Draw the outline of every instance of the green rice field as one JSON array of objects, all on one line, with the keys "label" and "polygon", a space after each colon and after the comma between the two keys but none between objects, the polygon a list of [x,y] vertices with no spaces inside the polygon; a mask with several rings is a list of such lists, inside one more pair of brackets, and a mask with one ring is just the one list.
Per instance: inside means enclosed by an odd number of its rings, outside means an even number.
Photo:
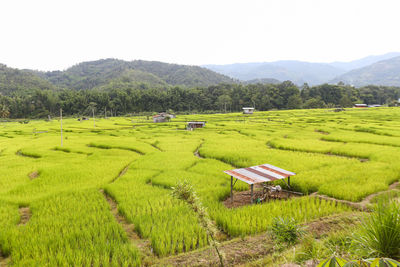
[{"label": "green rice field", "polygon": [[[347,109],[339,113],[329,109],[256,112],[251,116],[237,113],[205,115],[179,115],[167,123],[153,123],[150,117],[132,117],[96,118],[95,126],[93,120],[79,121],[75,118],[63,119],[63,146],[60,137],[60,121],[56,118],[50,121],[33,120],[26,124],[16,121],[0,123],[0,252],[10,266],[141,266],[145,256],[140,244],[148,244],[154,257],[160,258],[206,247],[209,243],[206,231],[199,226],[196,215],[185,202],[172,197],[171,188],[179,181],[187,180],[193,185],[213,221],[227,239],[266,232],[275,216],[293,217],[301,224],[324,216],[351,211],[349,206],[316,197],[314,193],[341,200],[357,202],[374,193],[386,190],[389,186],[400,179],[400,108],[373,108],[368,109]],[[296,173],[291,182],[293,189],[302,192],[305,196],[227,209],[223,202],[230,195],[230,177],[222,172],[231,169],[258,165],[268,163]],[[119,216],[134,226],[137,237],[133,241],[113,212],[107,197],[117,204]],[[185,122],[194,120],[207,121],[205,128],[187,131]],[[240,181],[235,184],[235,191],[248,190],[248,185]],[[29,208],[28,220],[24,221],[21,215],[22,208]]]}]

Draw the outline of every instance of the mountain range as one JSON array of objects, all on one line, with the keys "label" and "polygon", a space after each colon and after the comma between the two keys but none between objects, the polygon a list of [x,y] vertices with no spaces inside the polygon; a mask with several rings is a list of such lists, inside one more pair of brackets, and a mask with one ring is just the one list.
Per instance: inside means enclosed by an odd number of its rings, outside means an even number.
[{"label": "mountain range", "polygon": [[369,85],[399,86],[400,86],[400,56],[399,56],[385,60],[379,61],[373,64],[360,68],[352,70],[344,74],[337,77],[331,81],[331,83],[344,82],[344,83],[354,85],[358,87]]},{"label": "mountain range", "polygon": [[[310,85],[316,85],[326,83],[336,83],[340,81],[357,86],[363,86],[368,84],[385,85],[400,85],[395,76],[400,79],[400,67],[395,59],[400,57],[399,51],[377,56],[370,56],[360,59],[348,62],[317,63],[289,60],[283,61],[252,63],[241,63],[222,65],[202,65],[216,72],[229,76],[233,78],[246,81],[257,79],[275,79],[281,81],[289,80],[299,85],[306,83]],[[392,71],[390,74],[385,73],[382,68]]]},{"label": "mountain range", "polygon": [[147,61],[141,60],[127,61],[115,59],[104,59],[100,60],[80,63],[63,71],[41,72],[36,72],[36,74],[57,86],[65,87],[78,90],[85,89],[90,89],[107,84],[112,81],[147,83],[153,86],[157,86],[178,85],[190,87],[201,86],[207,86],[222,83],[234,83],[233,79],[202,67],[185,65],[172,64],[154,61]]},{"label": "mountain range", "polygon": [[258,63],[243,63],[224,65],[213,65],[195,66],[172,64],[154,61],[145,61],[141,60],[127,61],[116,59],[104,59],[80,63],[62,71],[56,71],[46,72],[30,70],[20,70],[0,64],[0,94],[7,95],[18,93],[28,93],[33,89],[50,90],[57,90],[66,88],[76,90],[87,90],[94,89],[107,90],[111,88],[137,88],[141,89],[152,88],[164,88],[172,86],[197,87],[204,87],[224,83],[241,83],[245,84],[264,83],[274,84],[289,80],[299,85],[306,83],[313,85],[328,83],[332,84],[341,82],[359,87],[369,85],[400,86],[400,53],[389,53],[381,56],[372,56],[349,62],[316,63],[297,61],[281,61]]},{"label": "mountain range", "polygon": [[133,61],[126,61],[115,59],[103,59],[94,61],[80,63],[69,68],[63,71],[57,71],[45,72],[26,69],[22,70],[11,68],[4,65],[0,64],[0,94],[7,95],[14,93],[24,93],[30,90],[37,89],[57,90],[65,88],[77,90],[100,89],[106,89],[112,87],[149,88],[165,88],[169,86],[202,87],[224,83],[237,83],[238,81],[223,75],[202,67],[164,63],[162,62],[137,60]]}]

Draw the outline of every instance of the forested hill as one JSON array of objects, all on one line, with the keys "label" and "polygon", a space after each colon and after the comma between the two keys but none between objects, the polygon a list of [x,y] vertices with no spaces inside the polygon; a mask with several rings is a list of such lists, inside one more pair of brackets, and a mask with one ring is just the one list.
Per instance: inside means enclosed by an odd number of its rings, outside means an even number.
[{"label": "forested hill", "polygon": [[6,65],[0,64],[0,95],[9,95],[14,93],[25,94],[36,89],[45,90],[56,90],[56,88],[53,84],[46,80],[30,72],[7,67]]},{"label": "forested hill", "polygon": [[368,85],[372,84],[377,85],[396,86],[400,86],[400,56],[386,60],[380,61],[371,65],[361,68],[353,70],[336,78],[331,82],[342,82],[353,85],[359,87]]},{"label": "forested hill", "polygon": [[189,87],[216,85],[222,83],[236,83],[233,79],[204,68],[196,66],[181,65],[152,61],[134,60],[136,61],[126,61],[115,59],[103,59],[95,61],[84,62],[71,67],[64,71],[42,72],[35,72],[40,76],[48,80],[55,85],[60,87],[78,90],[89,89],[97,87],[110,87],[110,84],[127,83],[144,83],[152,87],[164,87],[169,85],[173,86],[178,85]]}]

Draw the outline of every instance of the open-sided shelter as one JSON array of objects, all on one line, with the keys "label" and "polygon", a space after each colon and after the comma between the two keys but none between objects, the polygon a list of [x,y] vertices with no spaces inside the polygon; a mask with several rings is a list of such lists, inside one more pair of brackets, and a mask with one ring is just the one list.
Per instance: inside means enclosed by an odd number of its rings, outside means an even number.
[{"label": "open-sided shelter", "polygon": [[287,177],[287,184],[290,188],[290,177],[296,175],[295,173],[291,172],[269,164],[264,164],[262,165],[255,166],[244,168],[223,171],[227,174],[231,176],[231,201],[233,201],[233,187],[234,185],[233,178],[236,178],[236,180],[240,180],[250,185],[251,189],[251,201],[253,204],[253,190],[254,184],[269,182],[277,180],[286,179]]},{"label": "open-sided shelter", "polygon": [[254,110],[254,108],[252,107],[243,107],[242,110],[243,110],[243,114],[253,114]]},{"label": "open-sided shelter", "polygon": [[203,128],[205,126],[206,122],[204,121],[190,121],[192,122],[187,122],[187,126],[186,129],[191,131],[197,128]]}]

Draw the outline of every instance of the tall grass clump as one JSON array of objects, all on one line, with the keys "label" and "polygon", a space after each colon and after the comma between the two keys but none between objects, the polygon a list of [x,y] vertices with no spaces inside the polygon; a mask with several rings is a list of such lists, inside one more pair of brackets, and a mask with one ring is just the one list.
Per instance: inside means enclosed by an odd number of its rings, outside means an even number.
[{"label": "tall grass clump", "polygon": [[296,243],[299,238],[303,233],[303,230],[300,225],[298,225],[294,219],[290,218],[276,217],[275,219],[274,217],[271,227],[271,231],[273,236],[276,241],[288,244],[288,245],[292,245]]},{"label": "tall grass clump", "polygon": [[371,256],[386,257],[396,259],[400,259],[400,203],[393,201],[391,202],[383,201],[378,203],[376,210],[363,220],[360,233],[356,237],[356,243]]}]

